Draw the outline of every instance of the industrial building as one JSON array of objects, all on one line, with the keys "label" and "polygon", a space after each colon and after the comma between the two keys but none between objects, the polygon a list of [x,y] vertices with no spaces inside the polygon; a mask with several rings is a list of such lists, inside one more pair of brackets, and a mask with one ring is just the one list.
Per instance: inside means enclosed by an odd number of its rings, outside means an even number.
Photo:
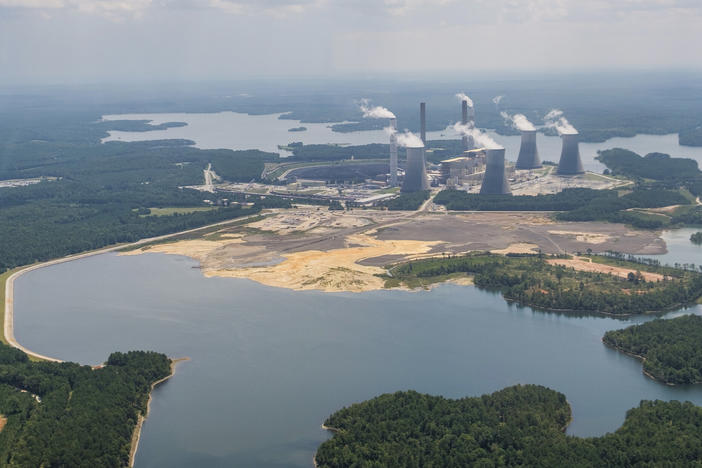
[{"label": "industrial building", "polygon": [[485,170],[485,150],[480,149],[466,151],[460,156],[444,160],[440,162],[440,175],[439,182],[451,186],[456,186],[460,185],[468,179],[474,179],[472,176]]},{"label": "industrial building", "polygon": [[505,148],[491,149],[486,150],[486,167],[484,179],[480,190],[480,194],[511,194],[510,188],[508,182],[505,171]]},{"label": "industrial building", "polygon": [[516,169],[529,170],[542,167],[536,143],[536,130],[521,130],[521,143],[520,150],[516,164]]},{"label": "industrial building", "polygon": [[557,170],[557,175],[572,175],[581,174],[585,173],[579,151],[579,133],[565,133],[561,135],[562,141],[562,150]]}]

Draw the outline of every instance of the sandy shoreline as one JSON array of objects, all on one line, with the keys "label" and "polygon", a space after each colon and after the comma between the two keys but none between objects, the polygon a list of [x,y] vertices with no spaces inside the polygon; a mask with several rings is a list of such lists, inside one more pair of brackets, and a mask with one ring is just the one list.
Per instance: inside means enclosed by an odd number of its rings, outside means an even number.
[{"label": "sandy shoreline", "polygon": [[143,425],[150,413],[150,407],[152,399],[152,392],[156,386],[167,381],[175,375],[177,364],[191,359],[187,357],[182,358],[171,359],[170,374],[163,378],[151,384],[147,406],[146,413],[142,415],[139,415],[132,437],[129,459],[129,467],[133,467],[142,431]]}]

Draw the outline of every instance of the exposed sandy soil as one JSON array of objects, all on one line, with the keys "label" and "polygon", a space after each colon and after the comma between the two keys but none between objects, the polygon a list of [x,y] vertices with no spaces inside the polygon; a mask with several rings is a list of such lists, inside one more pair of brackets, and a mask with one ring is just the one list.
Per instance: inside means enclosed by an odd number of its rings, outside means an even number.
[{"label": "exposed sandy soil", "polygon": [[386,265],[411,259],[480,250],[489,250],[501,253],[519,253],[541,251],[545,253],[584,252],[589,248],[597,252],[612,250],[635,254],[665,253],[665,244],[656,232],[632,230],[622,225],[605,223],[576,223],[554,222],[544,213],[511,212],[432,213],[424,212],[395,212],[368,210],[356,210],[349,212],[331,212],[314,206],[288,210],[276,210],[269,217],[247,225],[229,226],[204,238],[165,243],[126,253],[157,252],[189,256],[199,261],[204,275],[213,276],[248,278],[266,285],[302,290],[343,291],[365,291],[384,288],[384,281],[375,275],[384,273]]},{"label": "exposed sandy soil", "polygon": [[7,423],[8,420],[7,419],[4,415],[0,415],[0,431],[1,433]]},{"label": "exposed sandy soil", "polygon": [[[578,258],[574,259],[550,259],[546,261],[553,265],[561,265],[567,267],[571,267],[576,270],[599,273],[611,274],[626,279],[629,273],[636,273],[636,270],[596,263]],[[654,282],[659,280],[663,280],[664,276],[659,274],[641,271],[641,273],[645,280]]]}]

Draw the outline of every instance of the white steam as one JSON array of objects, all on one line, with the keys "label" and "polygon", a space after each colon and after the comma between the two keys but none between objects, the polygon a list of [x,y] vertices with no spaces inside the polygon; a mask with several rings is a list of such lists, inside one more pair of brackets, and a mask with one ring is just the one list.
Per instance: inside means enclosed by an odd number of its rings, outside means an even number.
[{"label": "white steam", "polygon": [[506,122],[518,130],[523,131],[534,131],[536,130],[535,126],[531,123],[525,115],[521,114],[517,114],[511,115],[506,112],[502,111],[500,114]]},{"label": "white steam", "polygon": [[360,100],[359,106],[363,114],[363,118],[381,118],[392,119],[397,117],[388,109],[380,106],[370,106],[370,102],[368,99],[364,98]]},{"label": "white steam", "polygon": [[459,100],[468,102],[467,103],[468,107],[473,108],[474,106],[472,99],[464,93],[460,92],[455,95]]},{"label": "white steam", "polygon": [[416,148],[424,147],[424,144],[420,137],[406,130],[403,132],[399,132],[395,129],[390,126],[383,129],[390,137],[394,137],[395,141],[398,146]]},{"label": "white steam", "polygon": [[569,134],[576,134],[579,132],[575,128],[564,116],[562,110],[554,109],[549,111],[544,118],[544,126],[551,128],[555,128],[560,135]]},{"label": "white steam", "polygon": [[497,95],[499,96],[495,96],[492,100],[496,107],[499,108],[499,106],[504,97],[503,95]]},{"label": "white steam", "polygon": [[463,135],[472,137],[477,146],[488,149],[500,149],[504,148],[483,131],[470,125],[471,124],[465,125],[459,122],[453,125],[453,129],[457,132]]}]

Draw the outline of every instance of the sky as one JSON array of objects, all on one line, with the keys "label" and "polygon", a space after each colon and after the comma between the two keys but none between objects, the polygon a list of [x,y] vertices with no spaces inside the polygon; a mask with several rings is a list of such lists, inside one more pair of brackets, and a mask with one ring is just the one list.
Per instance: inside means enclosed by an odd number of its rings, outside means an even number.
[{"label": "sky", "polygon": [[0,0],[0,84],[30,84],[218,80],[293,77],[339,77],[399,74],[404,76],[517,70],[527,72],[636,69],[659,70],[702,68],[702,0]]}]

